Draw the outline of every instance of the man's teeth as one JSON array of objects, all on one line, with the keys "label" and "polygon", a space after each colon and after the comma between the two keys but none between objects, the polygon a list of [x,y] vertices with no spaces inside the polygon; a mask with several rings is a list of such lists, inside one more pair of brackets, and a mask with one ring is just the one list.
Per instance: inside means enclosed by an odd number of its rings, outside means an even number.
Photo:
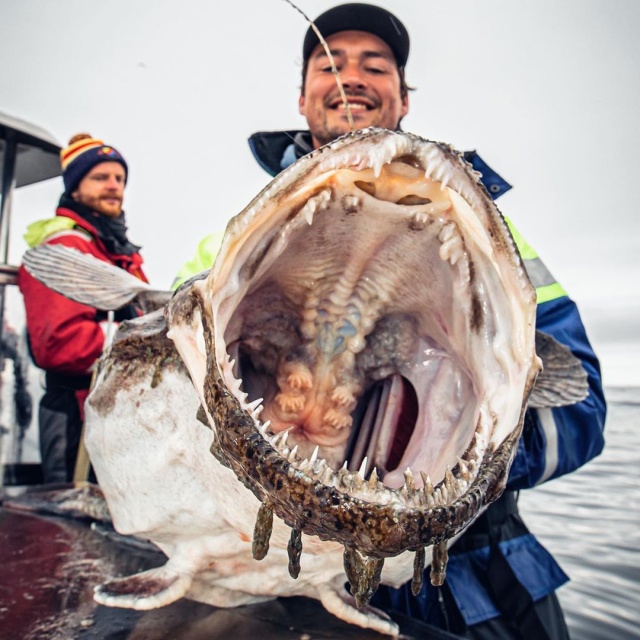
[{"label": "man's teeth", "polygon": [[[348,104],[351,111],[366,111],[368,107],[364,104],[360,103],[353,103],[349,102]],[[341,108],[346,110],[344,103],[337,104],[337,108]]]}]

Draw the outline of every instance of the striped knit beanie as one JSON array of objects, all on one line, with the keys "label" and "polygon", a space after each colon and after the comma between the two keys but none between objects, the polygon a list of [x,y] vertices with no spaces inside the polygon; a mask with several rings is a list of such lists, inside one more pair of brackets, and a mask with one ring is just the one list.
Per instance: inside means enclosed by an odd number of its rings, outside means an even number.
[{"label": "striped knit beanie", "polygon": [[83,178],[93,167],[102,162],[114,161],[120,163],[125,171],[125,182],[128,175],[128,166],[121,154],[113,147],[105,145],[102,140],[94,138],[86,133],[81,133],[72,137],[67,148],[61,150],[60,154],[65,192],[70,195],[75,191]]}]

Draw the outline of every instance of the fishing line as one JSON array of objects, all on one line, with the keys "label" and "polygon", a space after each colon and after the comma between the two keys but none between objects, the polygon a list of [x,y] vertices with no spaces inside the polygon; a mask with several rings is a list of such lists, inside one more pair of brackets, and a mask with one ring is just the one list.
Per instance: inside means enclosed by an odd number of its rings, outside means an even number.
[{"label": "fishing line", "polygon": [[355,131],[355,126],[347,98],[333,57],[326,41],[315,24],[303,11],[290,0],[283,0],[286,2],[302,15],[316,34],[328,57],[331,65],[331,69],[336,81],[342,101],[345,107],[347,118],[351,131]]}]

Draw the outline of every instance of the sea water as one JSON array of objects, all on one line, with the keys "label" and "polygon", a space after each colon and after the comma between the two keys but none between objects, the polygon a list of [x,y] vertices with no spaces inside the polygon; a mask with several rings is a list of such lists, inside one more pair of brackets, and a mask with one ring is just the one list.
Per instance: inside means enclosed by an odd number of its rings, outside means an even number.
[{"label": "sea water", "polygon": [[558,591],[573,640],[627,640],[640,638],[640,387],[614,387],[605,389],[608,405],[605,433],[606,443],[602,454],[574,473],[521,493],[519,503],[523,517],[531,530],[558,561],[572,580]]}]

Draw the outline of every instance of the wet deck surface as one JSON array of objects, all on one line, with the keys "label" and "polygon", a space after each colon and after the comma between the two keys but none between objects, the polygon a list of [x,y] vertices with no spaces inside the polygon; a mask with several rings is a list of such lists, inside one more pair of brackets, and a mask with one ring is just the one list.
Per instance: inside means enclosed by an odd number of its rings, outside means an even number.
[{"label": "wet deck surface", "polygon": [[[29,640],[34,639],[60,640],[64,639],[123,640],[314,640],[337,639],[380,640],[383,636],[342,622],[326,612],[319,602],[301,597],[283,598],[260,604],[227,609],[221,609],[183,599],[163,608],[145,612],[104,607],[92,601],[93,587],[109,577],[141,571],[165,563],[165,556],[151,546],[135,545],[114,533],[108,525],[93,524],[89,521],[18,510],[5,496],[0,511],[0,638]],[[393,615],[406,639],[443,640],[453,637],[401,616]]]}]

